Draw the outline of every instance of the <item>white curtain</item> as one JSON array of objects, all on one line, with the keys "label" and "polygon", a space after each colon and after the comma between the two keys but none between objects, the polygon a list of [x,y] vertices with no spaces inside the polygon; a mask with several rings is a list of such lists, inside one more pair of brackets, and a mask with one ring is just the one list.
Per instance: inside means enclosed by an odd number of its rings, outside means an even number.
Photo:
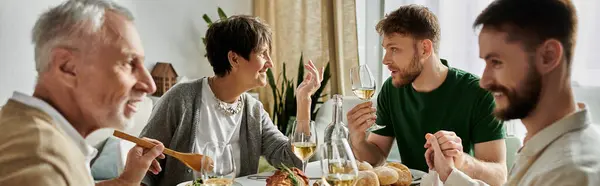
[{"label": "white curtain", "polygon": [[[282,65],[286,63],[286,73],[288,77],[296,79],[297,69],[299,64],[300,54],[304,55],[304,61],[311,59],[317,67],[322,67],[329,63],[331,71],[331,77],[323,94],[347,94],[352,92],[349,77],[349,69],[357,65],[358,61],[355,9],[355,0],[253,0],[254,15],[259,16],[269,24],[273,30],[273,50],[271,56],[275,66],[271,69],[275,75],[276,83],[279,78],[278,74],[283,71]],[[259,88],[261,100],[270,113],[273,96],[269,87]]]},{"label": "white curtain", "polygon": [[[374,1],[368,0],[358,0],[356,5],[366,5],[357,7],[357,12],[359,47],[359,59],[370,66],[378,77],[380,86],[390,75],[389,71],[381,66],[382,53],[381,42],[374,44],[363,38],[380,38],[374,30],[374,25],[386,14],[405,4],[420,4],[426,6],[437,15],[441,28],[440,57],[448,60],[450,66],[465,70],[479,76],[483,73],[484,61],[478,57],[479,51],[477,33],[472,27],[473,22],[479,14],[493,0],[378,0]],[[600,57],[600,52],[596,51],[596,45],[600,43],[600,25],[599,19],[600,0],[572,0],[576,7],[579,20],[578,38],[574,56],[572,79],[575,85],[587,87],[600,87],[600,62],[596,62]],[[517,121],[513,121],[506,127],[509,134],[522,138],[525,133],[524,127]],[[379,14],[379,19],[372,19],[372,14]],[[374,47],[379,47],[378,50],[368,50]]]}]

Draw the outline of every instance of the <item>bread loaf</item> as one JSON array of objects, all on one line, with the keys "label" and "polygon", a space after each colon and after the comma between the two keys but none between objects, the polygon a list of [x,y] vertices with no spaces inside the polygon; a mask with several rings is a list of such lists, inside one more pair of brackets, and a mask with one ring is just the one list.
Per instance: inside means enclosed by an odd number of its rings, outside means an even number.
[{"label": "bread loaf", "polygon": [[380,186],[378,176],[372,171],[359,171],[358,174],[358,179],[355,185],[360,186]]},{"label": "bread loaf", "polygon": [[398,180],[399,175],[398,174],[395,170],[389,167],[385,166],[380,166],[382,167],[377,167],[372,170],[377,174],[380,184],[381,185],[388,185],[396,183]]},{"label": "bread loaf", "polygon": [[395,167],[389,167],[395,170],[398,174],[399,176],[397,182],[391,185],[398,186],[410,186],[410,185],[412,182],[412,177],[409,171],[407,174],[407,172],[399,169]]},{"label": "bread loaf", "polygon": [[396,186],[409,186],[412,182],[412,176],[409,168],[402,164],[397,162],[391,162],[386,165],[387,166],[393,169],[397,172],[399,176],[397,182],[392,185]]},{"label": "bread loaf", "polygon": [[361,162],[357,160],[358,167],[359,171],[372,170],[373,168],[369,163],[365,161]]}]

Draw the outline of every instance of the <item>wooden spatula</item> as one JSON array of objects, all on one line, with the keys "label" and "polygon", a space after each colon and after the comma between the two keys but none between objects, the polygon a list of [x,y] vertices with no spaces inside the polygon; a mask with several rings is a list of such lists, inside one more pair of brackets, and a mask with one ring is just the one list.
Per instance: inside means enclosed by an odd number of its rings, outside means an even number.
[{"label": "wooden spatula", "polygon": [[[172,150],[168,148],[164,148],[163,153],[167,155],[171,156],[177,159],[183,163],[187,166],[199,172],[202,167],[202,159],[204,156],[200,154],[190,153],[183,153]],[[151,142],[145,140],[125,133],[118,130],[114,130],[114,136],[134,143],[145,148],[152,148],[156,145]],[[208,160],[209,164],[212,164],[212,160],[209,158]]]}]

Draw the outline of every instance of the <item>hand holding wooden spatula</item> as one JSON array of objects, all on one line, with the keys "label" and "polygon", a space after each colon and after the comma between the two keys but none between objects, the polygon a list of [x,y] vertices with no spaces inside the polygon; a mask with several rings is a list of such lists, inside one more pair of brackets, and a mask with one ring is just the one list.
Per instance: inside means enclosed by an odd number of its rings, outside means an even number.
[{"label": "hand holding wooden spatula", "polygon": [[[172,149],[165,148],[163,152],[165,154],[173,157],[177,159],[183,163],[187,166],[199,172],[202,168],[202,159],[204,156],[200,154],[190,153],[183,153],[171,150]],[[113,134],[114,136],[134,143],[145,148],[152,148],[156,145],[151,142],[145,140],[125,133],[117,130],[115,130]],[[213,160],[208,157],[207,156],[207,160],[210,166],[214,166],[212,164]]]}]

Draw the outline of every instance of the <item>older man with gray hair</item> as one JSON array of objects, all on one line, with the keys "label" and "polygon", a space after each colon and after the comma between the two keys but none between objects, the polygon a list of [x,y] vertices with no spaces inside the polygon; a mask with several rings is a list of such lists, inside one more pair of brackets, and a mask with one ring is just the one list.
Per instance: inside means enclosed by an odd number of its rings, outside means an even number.
[{"label": "older man with gray hair", "polygon": [[[0,128],[4,131],[0,138],[0,185],[70,185],[75,186],[94,185],[89,163],[98,151],[85,143],[84,138],[94,131],[101,128],[125,128],[130,119],[136,113],[136,105],[146,94],[155,92],[156,88],[148,72],[144,67],[144,54],[138,33],[133,24],[133,17],[129,11],[109,0],[69,0],[43,13],[36,23],[33,29],[32,39],[35,46],[35,57],[38,80],[32,97],[16,91],[0,112]],[[160,142],[149,139],[157,144],[153,149],[147,149],[137,146],[130,150],[123,173],[116,179],[98,183],[97,185],[138,185],[148,170],[155,174],[161,170],[156,158],[165,158],[162,154],[164,147]]]}]

